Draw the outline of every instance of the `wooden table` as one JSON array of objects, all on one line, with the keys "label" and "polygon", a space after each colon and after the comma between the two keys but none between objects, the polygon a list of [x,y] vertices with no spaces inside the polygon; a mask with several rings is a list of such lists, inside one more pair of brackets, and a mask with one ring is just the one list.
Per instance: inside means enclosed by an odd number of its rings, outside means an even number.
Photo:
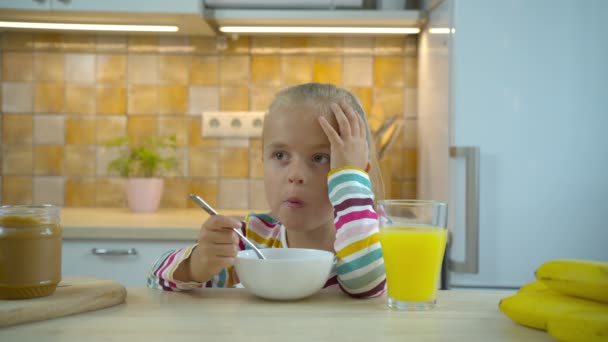
[{"label": "wooden table", "polygon": [[398,312],[387,309],[385,297],[368,300],[351,299],[334,289],[326,289],[307,299],[295,302],[275,302],[259,299],[250,295],[243,289],[207,289],[189,292],[177,293],[141,288],[129,288],[126,303],[106,309],[38,322],[22,324],[0,330],[0,341],[218,341],[261,341],[265,342],[280,341],[482,341],[552,341],[551,337],[544,332],[517,325],[500,313],[497,307],[500,298],[510,295],[511,291],[469,291],[461,290],[441,291],[439,295],[440,307],[432,311],[420,312]]}]

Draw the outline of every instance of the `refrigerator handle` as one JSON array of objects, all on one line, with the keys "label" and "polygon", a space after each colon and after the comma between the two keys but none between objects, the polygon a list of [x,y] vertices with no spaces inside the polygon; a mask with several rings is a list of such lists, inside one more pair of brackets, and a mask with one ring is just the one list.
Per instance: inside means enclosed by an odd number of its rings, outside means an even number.
[{"label": "refrigerator handle", "polygon": [[460,262],[449,259],[448,265],[450,270],[459,273],[470,273],[477,274],[479,271],[479,154],[479,147],[450,147],[449,153],[451,158],[456,158],[461,157],[465,158],[466,173],[465,196],[466,200],[465,217],[465,262]]}]

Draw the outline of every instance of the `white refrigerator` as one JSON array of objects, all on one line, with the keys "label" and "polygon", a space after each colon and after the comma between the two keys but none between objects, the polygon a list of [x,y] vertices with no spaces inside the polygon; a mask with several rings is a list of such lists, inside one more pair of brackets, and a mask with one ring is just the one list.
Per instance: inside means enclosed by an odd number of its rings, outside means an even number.
[{"label": "white refrigerator", "polygon": [[445,0],[427,2],[428,20],[419,40],[418,139],[418,198],[448,201],[450,246],[446,259],[449,287],[516,288],[534,279],[534,270],[545,261],[561,258],[575,258],[608,261],[608,25],[608,0],[501,0]]}]

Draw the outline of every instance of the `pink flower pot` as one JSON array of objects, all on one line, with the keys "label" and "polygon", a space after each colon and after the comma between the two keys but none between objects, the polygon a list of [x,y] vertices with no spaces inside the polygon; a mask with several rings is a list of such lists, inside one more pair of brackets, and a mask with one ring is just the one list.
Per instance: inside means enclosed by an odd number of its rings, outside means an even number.
[{"label": "pink flower pot", "polygon": [[163,185],[164,183],[162,178],[128,178],[126,186],[128,207],[134,212],[145,213],[154,212],[158,210],[163,190]]}]

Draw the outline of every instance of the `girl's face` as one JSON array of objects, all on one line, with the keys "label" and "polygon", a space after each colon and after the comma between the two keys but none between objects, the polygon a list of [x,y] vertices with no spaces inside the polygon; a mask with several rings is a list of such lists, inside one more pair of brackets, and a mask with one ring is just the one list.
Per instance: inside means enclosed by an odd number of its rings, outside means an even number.
[{"label": "girl's face", "polygon": [[[330,144],[318,121],[318,117],[322,114],[307,106],[285,105],[278,108],[264,120],[263,141],[263,154],[266,197],[273,215],[288,229],[301,232],[324,228],[333,227],[333,208],[328,198],[327,178],[330,167]],[[336,127],[335,118],[326,115],[331,124]]]}]

